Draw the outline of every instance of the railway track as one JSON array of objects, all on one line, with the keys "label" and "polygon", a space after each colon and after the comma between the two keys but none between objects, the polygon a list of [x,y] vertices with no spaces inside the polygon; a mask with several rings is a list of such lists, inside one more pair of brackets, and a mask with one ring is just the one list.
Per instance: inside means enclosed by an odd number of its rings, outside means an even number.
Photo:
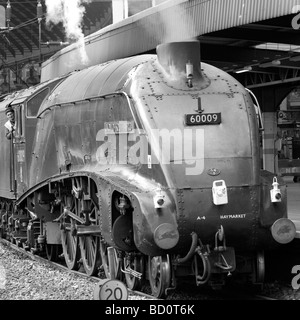
[{"label": "railway track", "polygon": [[[168,296],[167,300],[171,301],[178,300],[278,300],[273,298],[265,296],[262,294],[256,294],[252,292],[245,290],[245,288],[238,287],[230,288],[225,288],[221,290],[211,290],[201,289],[197,287],[192,287],[189,285],[183,285],[184,290],[180,289],[175,291]],[[85,272],[71,270],[61,263],[54,262],[28,251],[21,247],[9,241],[4,239],[0,239],[1,243],[33,260],[44,264],[52,267],[56,269],[63,270],[67,272],[78,276],[83,278],[87,278],[95,282],[95,285],[101,286],[109,279],[92,276],[88,276]],[[136,291],[127,289],[129,294],[133,300],[162,300],[154,297],[144,292]],[[185,292],[187,287],[189,288],[189,292]]]},{"label": "railway track", "polygon": [[[2,243],[8,247],[30,258],[35,261],[46,264],[47,265],[57,269],[63,270],[80,277],[89,278],[89,279],[94,281],[96,286],[96,284],[97,284],[101,286],[109,279],[105,278],[102,278],[94,276],[89,276],[85,273],[80,271],[71,270],[65,266],[63,264],[51,261],[41,256],[34,254],[33,253],[22,248],[5,239],[0,238],[0,243]],[[161,300],[143,292],[131,290],[132,289],[127,289],[129,294],[130,295],[138,300],[140,299],[151,300]]]},{"label": "railway track", "polygon": [[[220,289],[214,289],[207,287],[200,288],[196,286],[192,286],[187,283],[182,284],[184,285],[178,286],[177,290],[168,297],[169,300],[174,300],[178,299],[182,300],[218,300],[222,301],[243,300],[279,300],[273,298],[266,295],[262,292],[258,292],[257,290],[253,290],[253,288],[241,285],[225,286]],[[189,292],[186,292],[188,287]]]},{"label": "railway track", "polygon": [[263,294],[257,294],[250,291],[248,293],[246,289],[242,291],[241,288],[236,289],[238,290],[226,289],[222,290],[222,291],[220,294],[221,297],[225,300],[242,300],[246,301],[251,300],[261,300],[259,301],[267,300],[265,301],[279,300],[277,299],[262,295]]}]

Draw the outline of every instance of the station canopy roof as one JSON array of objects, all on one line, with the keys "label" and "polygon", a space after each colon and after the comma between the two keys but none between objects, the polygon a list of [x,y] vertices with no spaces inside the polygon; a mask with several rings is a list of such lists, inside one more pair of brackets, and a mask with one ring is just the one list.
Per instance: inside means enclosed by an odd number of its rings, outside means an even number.
[{"label": "station canopy roof", "polygon": [[[296,13],[283,16],[264,20],[209,33],[199,36],[202,44],[202,59],[232,74],[249,87],[265,86],[271,84],[277,84],[288,81],[300,81],[300,24],[297,29],[293,28],[293,20],[297,19]],[[298,20],[300,22],[300,14]]]},{"label": "station canopy roof", "polygon": [[[39,24],[37,5],[40,0],[0,0],[0,69],[6,66],[11,66],[17,62],[26,62],[39,59],[43,61],[48,58],[63,47],[70,43],[62,24],[46,23],[46,18],[47,8],[44,0],[40,1],[42,8],[42,16]],[[110,1],[104,1],[95,0],[87,2],[82,1],[81,5],[85,11],[81,24],[82,33],[85,36],[112,23],[111,5]],[[9,21],[7,21],[7,12],[8,2],[11,8],[11,13]]]},{"label": "station canopy roof", "polygon": [[[99,35],[99,40],[110,41],[110,49],[109,58],[127,56],[144,53],[155,53],[155,46],[163,42],[172,41],[172,37],[165,36],[168,30],[177,35],[176,41],[193,38],[201,40],[201,53],[202,61],[212,64],[232,74],[245,85],[249,87],[261,86],[290,81],[300,81],[300,5],[297,0],[212,0],[208,1],[200,0],[168,0],[133,16],[114,26],[112,22],[112,1],[93,0],[83,4],[86,8],[82,28],[84,35],[88,36],[104,28],[105,32]],[[37,0],[10,0],[12,12],[9,32],[0,28],[0,67],[41,55],[43,61],[61,49],[60,42],[68,42],[61,24],[47,26],[44,16],[41,25],[41,41],[43,45],[39,49],[39,24],[37,18]],[[165,17],[169,17],[169,26],[163,25]],[[7,7],[7,1],[0,0],[0,6]],[[46,12],[45,2],[42,0],[43,12]],[[52,42],[58,44],[46,46],[46,42]],[[0,20],[3,15],[0,9]]]}]

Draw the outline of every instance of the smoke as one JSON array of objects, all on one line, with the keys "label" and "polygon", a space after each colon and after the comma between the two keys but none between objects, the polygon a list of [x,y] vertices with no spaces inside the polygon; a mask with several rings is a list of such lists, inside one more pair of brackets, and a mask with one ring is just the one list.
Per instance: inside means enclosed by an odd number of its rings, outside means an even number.
[{"label": "smoke", "polygon": [[81,27],[83,18],[85,11],[85,7],[81,5],[84,3],[88,3],[92,0],[44,0],[47,8],[46,19],[46,23],[48,24],[52,23],[57,24],[62,22],[65,30],[66,36],[69,40],[77,43],[80,53],[82,63],[85,64],[87,63],[88,59],[85,49],[84,35]]},{"label": "smoke", "polygon": [[168,16],[162,12],[160,14],[160,18],[163,25],[164,25],[163,42],[181,41],[193,38],[196,34],[194,25],[191,22],[192,18],[188,12],[180,6],[174,6]]},{"label": "smoke", "polygon": [[[154,21],[148,20],[145,29],[144,27],[144,32],[149,34],[150,37],[153,38],[155,43],[162,43],[191,40],[195,39],[197,33],[195,27],[192,23],[193,19],[190,12],[184,7],[181,4],[183,0],[168,0],[166,1],[161,1],[157,4],[160,4],[165,10],[157,10],[157,19]],[[157,27],[159,24],[161,27],[158,33],[157,31]]]}]

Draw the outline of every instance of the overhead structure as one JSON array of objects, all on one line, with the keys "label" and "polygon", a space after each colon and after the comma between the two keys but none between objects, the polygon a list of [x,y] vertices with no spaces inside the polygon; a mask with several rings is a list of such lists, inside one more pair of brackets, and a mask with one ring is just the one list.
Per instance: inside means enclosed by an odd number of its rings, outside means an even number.
[{"label": "overhead structure", "polygon": [[[39,58],[40,54],[43,61],[48,58],[60,49],[68,40],[66,37],[62,24],[52,24],[46,25],[46,15],[47,9],[45,4],[45,0],[0,0],[0,67],[10,66],[17,62],[33,60]],[[83,16],[82,29],[85,36],[111,23],[111,3],[107,1],[94,1],[89,3],[83,4],[85,7],[85,15]]]},{"label": "overhead structure", "polygon": [[[154,52],[156,46],[161,43],[191,39],[200,39],[202,60],[215,65],[228,72],[233,72],[242,68],[248,68],[250,76],[244,72],[241,79],[251,86],[257,85],[268,82],[287,80],[298,76],[298,65],[292,60],[298,51],[296,47],[299,43],[299,30],[294,29],[297,25],[297,0],[268,0],[264,1],[256,0],[212,0],[208,1],[200,0],[170,0],[143,11],[120,22],[108,26],[86,37],[85,42],[85,47],[89,61],[84,66],[78,59],[74,65],[70,65],[71,57],[76,56],[77,46],[74,44],[63,49],[46,62],[43,67],[45,80],[60,73],[69,72],[72,68],[79,69],[87,65],[91,65],[113,59],[125,57],[137,54]],[[275,60],[279,60],[280,64],[262,67],[262,63],[270,63]]]},{"label": "overhead structure", "polygon": [[[61,73],[109,60],[144,53],[154,53],[156,45],[166,42],[193,39],[201,40],[201,49],[202,61],[212,64],[232,74],[245,85],[252,89],[262,86],[267,86],[298,81],[300,77],[298,62],[300,54],[298,49],[299,39],[300,17],[298,13],[299,5],[296,0],[209,0],[182,0],[152,1],[156,6],[143,11],[117,23],[111,24],[113,20],[112,1],[93,0],[85,5],[86,11],[82,27],[85,36],[85,47],[89,61],[81,61],[76,53],[77,45],[73,44],[62,49],[61,45],[67,42],[62,25],[52,25],[50,29],[42,20],[40,35],[37,13],[37,0],[0,0],[0,8],[6,9],[9,1],[11,8],[11,14],[9,25],[12,29],[6,30],[0,26],[0,68],[15,68],[16,64],[39,60],[44,61],[51,57],[43,66],[43,81]],[[41,0],[44,15],[46,11],[45,1]],[[3,21],[3,11],[0,10],[0,15]],[[75,59],[69,59],[75,55]]]},{"label": "overhead structure", "polygon": [[[49,13],[44,0],[0,0],[0,95],[4,95],[10,92],[23,89],[40,82],[40,69],[41,63],[49,58],[56,52],[75,40],[66,35],[65,29],[62,24],[46,23],[46,15]],[[103,1],[95,0],[92,2],[86,2],[81,5],[81,10],[85,12],[80,23],[80,33],[85,36],[112,23],[112,6],[110,1]]]}]

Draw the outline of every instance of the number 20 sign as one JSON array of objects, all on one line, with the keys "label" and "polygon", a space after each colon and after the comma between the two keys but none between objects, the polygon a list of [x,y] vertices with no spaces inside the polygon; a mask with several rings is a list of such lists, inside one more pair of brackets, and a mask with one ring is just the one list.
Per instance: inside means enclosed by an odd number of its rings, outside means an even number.
[{"label": "number 20 sign", "polygon": [[128,291],[126,287],[121,281],[115,280],[109,280],[104,283],[100,281],[95,287],[94,292],[94,300],[127,300],[128,298]]}]

